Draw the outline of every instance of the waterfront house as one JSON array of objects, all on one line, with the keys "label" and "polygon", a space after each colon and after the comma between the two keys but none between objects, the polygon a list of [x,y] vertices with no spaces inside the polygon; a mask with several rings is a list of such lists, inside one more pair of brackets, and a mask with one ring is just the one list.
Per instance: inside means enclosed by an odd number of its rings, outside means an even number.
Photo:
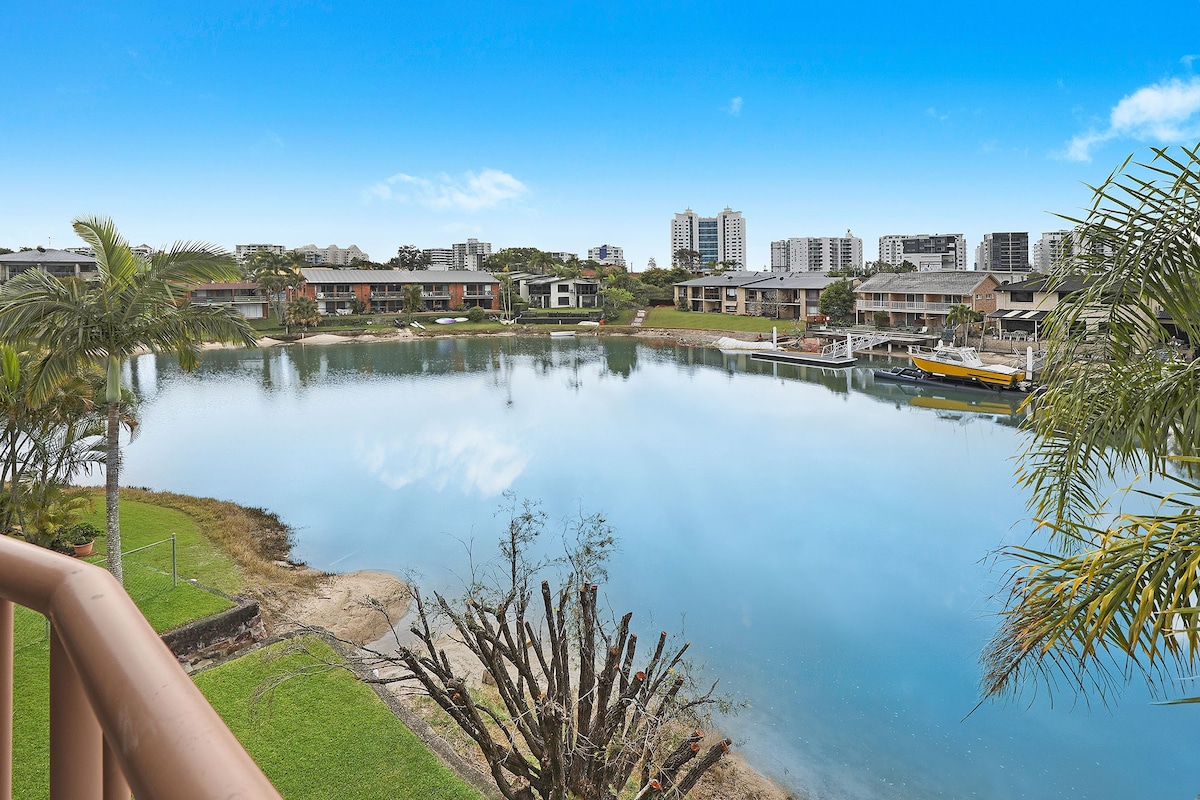
[{"label": "waterfront house", "polygon": [[514,285],[522,298],[533,308],[598,308],[600,304],[599,296],[600,281],[594,278],[562,278],[551,275],[538,275],[531,273],[518,272],[510,275]]},{"label": "waterfront house", "polygon": [[0,255],[0,280],[5,282],[14,276],[31,269],[37,269],[56,277],[78,277],[87,278],[96,277],[98,273],[97,262],[94,257],[64,250],[38,247],[30,250]]},{"label": "waterfront house", "polygon": [[266,317],[268,312],[268,299],[258,284],[247,281],[203,284],[189,289],[186,299],[194,305],[215,305],[232,309],[248,319],[261,319]]},{"label": "waterfront house", "polygon": [[323,314],[349,313],[354,300],[361,300],[371,313],[397,313],[404,310],[405,292],[413,285],[421,286],[422,311],[449,311],[477,306],[493,311],[498,309],[498,280],[488,273],[465,270],[442,271],[426,270],[379,270],[309,268],[300,270],[304,283],[300,292],[316,302],[319,312]]},{"label": "waterfront house", "polygon": [[774,274],[738,288],[744,296],[743,307],[746,314],[786,320],[811,320],[820,316],[819,305],[820,296],[826,287],[842,279],[815,273],[788,273]]},{"label": "waterfront house", "polygon": [[856,319],[859,324],[874,324],[876,312],[885,312],[888,316],[888,324],[894,327],[913,327],[944,328],[950,308],[955,305],[965,305],[985,315],[996,310],[998,280],[994,275],[984,272],[954,270],[876,274],[856,288]]},{"label": "waterfront house", "polygon": [[763,280],[764,273],[738,271],[709,275],[683,282],[674,285],[676,305],[697,312],[737,314],[745,314],[745,294],[738,291],[740,287]]}]

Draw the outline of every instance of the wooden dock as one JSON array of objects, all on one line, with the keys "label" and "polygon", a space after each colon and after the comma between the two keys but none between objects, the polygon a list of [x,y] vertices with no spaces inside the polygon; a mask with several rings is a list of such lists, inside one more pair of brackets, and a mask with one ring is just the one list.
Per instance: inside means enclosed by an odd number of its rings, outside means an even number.
[{"label": "wooden dock", "polygon": [[855,356],[832,355],[816,352],[811,353],[780,350],[759,350],[750,352],[751,360],[773,361],[774,362],[839,367],[852,366],[857,360]]}]

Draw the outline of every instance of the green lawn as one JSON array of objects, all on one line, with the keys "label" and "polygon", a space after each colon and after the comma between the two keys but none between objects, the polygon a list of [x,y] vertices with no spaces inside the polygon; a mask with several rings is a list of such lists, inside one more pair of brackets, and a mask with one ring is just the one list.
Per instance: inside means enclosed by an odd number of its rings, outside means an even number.
[{"label": "green lawn", "polygon": [[774,320],[769,318],[712,313],[688,312],[666,307],[655,307],[650,310],[644,323],[645,327],[763,333],[768,335],[774,326],[781,334],[795,330],[796,322],[789,320]]},{"label": "green lawn", "polygon": [[[350,800],[390,800],[394,798],[421,798],[425,800],[478,800],[479,795],[454,775],[396,718],[371,689],[343,670],[323,671],[292,678],[255,703],[255,692],[266,680],[320,663],[301,651],[280,655],[288,643],[281,643],[196,675],[196,682],[279,791],[288,800],[343,798]],[[311,637],[303,641],[322,659],[336,656],[322,641]]]},{"label": "green lawn", "polygon": [[[242,579],[233,562],[200,534],[194,520],[181,512],[135,501],[121,501],[123,550],[127,550],[177,535],[180,582],[173,587],[170,575],[171,553],[169,544],[131,555],[124,562],[126,588],[154,629],[161,632],[231,607],[232,603],[224,597],[193,586],[182,578],[196,578],[201,584],[232,593],[241,589]],[[14,797],[33,798],[48,796],[48,642],[44,617],[19,606],[15,609],[14,706]],[[99,494],[94,509],[84,515],[84,520],[104,528],[103,499]],[[103,555],[88,560],[103,565]],[[102,554],[105,539],[95,543]]]}]

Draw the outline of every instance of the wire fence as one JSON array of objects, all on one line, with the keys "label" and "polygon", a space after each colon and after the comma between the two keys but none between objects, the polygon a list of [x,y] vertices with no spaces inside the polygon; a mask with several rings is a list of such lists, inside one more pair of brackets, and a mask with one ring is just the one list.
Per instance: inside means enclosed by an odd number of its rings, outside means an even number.
[{"label": "wire fence", "polygon": [[[174,534],[169,538],[122,552],[124,584],[126,590],[134,601],[141,606],[171,591],[178,583],[178,550],[176,538]],[[47,646],[49,639],[49,622],[39,614],[18,606],[14,628],[14,644],[16,648]],[[105,567],[105,556],[101,554],[86,556],[83,560],[101,567]]]}]

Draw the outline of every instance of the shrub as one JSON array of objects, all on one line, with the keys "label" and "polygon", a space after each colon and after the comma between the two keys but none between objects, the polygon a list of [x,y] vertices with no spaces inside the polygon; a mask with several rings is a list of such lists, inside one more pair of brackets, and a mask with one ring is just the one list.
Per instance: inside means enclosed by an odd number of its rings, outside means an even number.
[{"label": "shrub", "polygon": [[479,306],[474,306],[466,311],[466,316],[471,322],[475,323],[482,322],[486,316],[485,310]]}]

